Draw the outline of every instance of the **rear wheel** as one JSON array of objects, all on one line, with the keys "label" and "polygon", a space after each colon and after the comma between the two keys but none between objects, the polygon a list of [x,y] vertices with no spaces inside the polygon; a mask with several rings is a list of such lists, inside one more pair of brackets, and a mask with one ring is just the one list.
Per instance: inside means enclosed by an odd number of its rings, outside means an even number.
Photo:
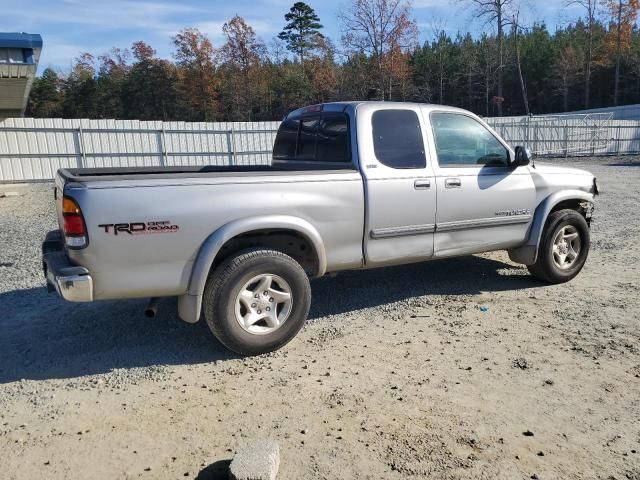
[{"label": "rear wheel", "polygon": [[275,250],[259,249],[252,249],[239,252],[219,265],[210,276],[205,287],[203,302],[204,317],[211,331],[230,350],[243,355],[255,355],[269,352],[278,349],[290,341],[303,326],[308,314],[311,297],[311,291],[308,277],[303,268],[291,257]]},{"label": "rear wheel", "polygon": [[528,266],[529,271],[536,277],[546,282],[555,284],[569,281],[580,272],[587,258],[590,245],[590,237],[588,224],[583,216],[574,210],[564,209],[552,213],[549,217],[542,236],[537,259],[535,264]]}]

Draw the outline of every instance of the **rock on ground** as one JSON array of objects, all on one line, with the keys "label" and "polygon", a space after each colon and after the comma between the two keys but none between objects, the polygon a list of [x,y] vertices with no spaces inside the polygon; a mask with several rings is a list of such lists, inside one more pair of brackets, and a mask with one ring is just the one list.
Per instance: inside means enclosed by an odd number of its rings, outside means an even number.
[{"label": "rock on ground", "polygon": [[278,443],[273,440],[263,439],[265,440],[258,440],[246,445],[240,449],[233,459],[230,466],[230,480],[275,480],[278,471],[280,460]]}]

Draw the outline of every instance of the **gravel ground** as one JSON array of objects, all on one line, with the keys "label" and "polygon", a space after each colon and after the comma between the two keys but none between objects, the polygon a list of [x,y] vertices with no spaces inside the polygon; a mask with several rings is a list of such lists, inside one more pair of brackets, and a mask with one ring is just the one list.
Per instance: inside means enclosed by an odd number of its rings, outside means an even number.
[{"label": "gravel ground", "polygon": [[362,272],[350,272],[313,282],[312,320],[291,344],[274,354],[244,360],[225,351],[202,324],[188,325],[176,319],[174,300],[163,300],[157,319],[143,318],[144,300],[69,305],[44,291],[39,248],[44,233],[55,226],[51,185],[0,187],[0,191],[15,190],[25,195],[0,199],[0,464],[3,478],[224,478],[233,453],[245,443],[269,436],[281,444],[280,478],[461,479],[493,478],[640,479],[640,307],[638,266],[640,251],[640,159],[611,157],[555,161],[593,171],[604,193],[597,199],[590,257],[582,273],[569,284],[548,287],[537,282],[503,252]]}]

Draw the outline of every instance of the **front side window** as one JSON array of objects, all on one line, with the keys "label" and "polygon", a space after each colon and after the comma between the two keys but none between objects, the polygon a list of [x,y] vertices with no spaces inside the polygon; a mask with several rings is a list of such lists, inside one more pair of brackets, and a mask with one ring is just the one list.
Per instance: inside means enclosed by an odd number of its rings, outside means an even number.
[{"label": "front side window", "polygon": [[376,157],[383,165],[393,168],[399,169],[426,168],[426,161],[424,145],[419,119],[415,111],[409,110],[378,110],[372,114],[372,128],[374,149]]},{"label": "front side window", "polygon": [[465,115],[450,113],[432,113],[431,119],[439,165],[444,166],[506,166],[508,162],[508,152],[504,146],[489,130],[476,120]]}]

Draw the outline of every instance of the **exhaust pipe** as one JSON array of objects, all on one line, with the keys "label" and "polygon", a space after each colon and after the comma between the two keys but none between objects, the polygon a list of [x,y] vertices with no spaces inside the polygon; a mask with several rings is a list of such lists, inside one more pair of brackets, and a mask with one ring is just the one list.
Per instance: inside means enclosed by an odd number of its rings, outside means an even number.
[{"label": "exhaust pipe", "polygon": [[157,312],[158,303],[160,299],[159,297],[152,297],[144,311],[144,315],[148,318],[153,318],[156,316]]}]

